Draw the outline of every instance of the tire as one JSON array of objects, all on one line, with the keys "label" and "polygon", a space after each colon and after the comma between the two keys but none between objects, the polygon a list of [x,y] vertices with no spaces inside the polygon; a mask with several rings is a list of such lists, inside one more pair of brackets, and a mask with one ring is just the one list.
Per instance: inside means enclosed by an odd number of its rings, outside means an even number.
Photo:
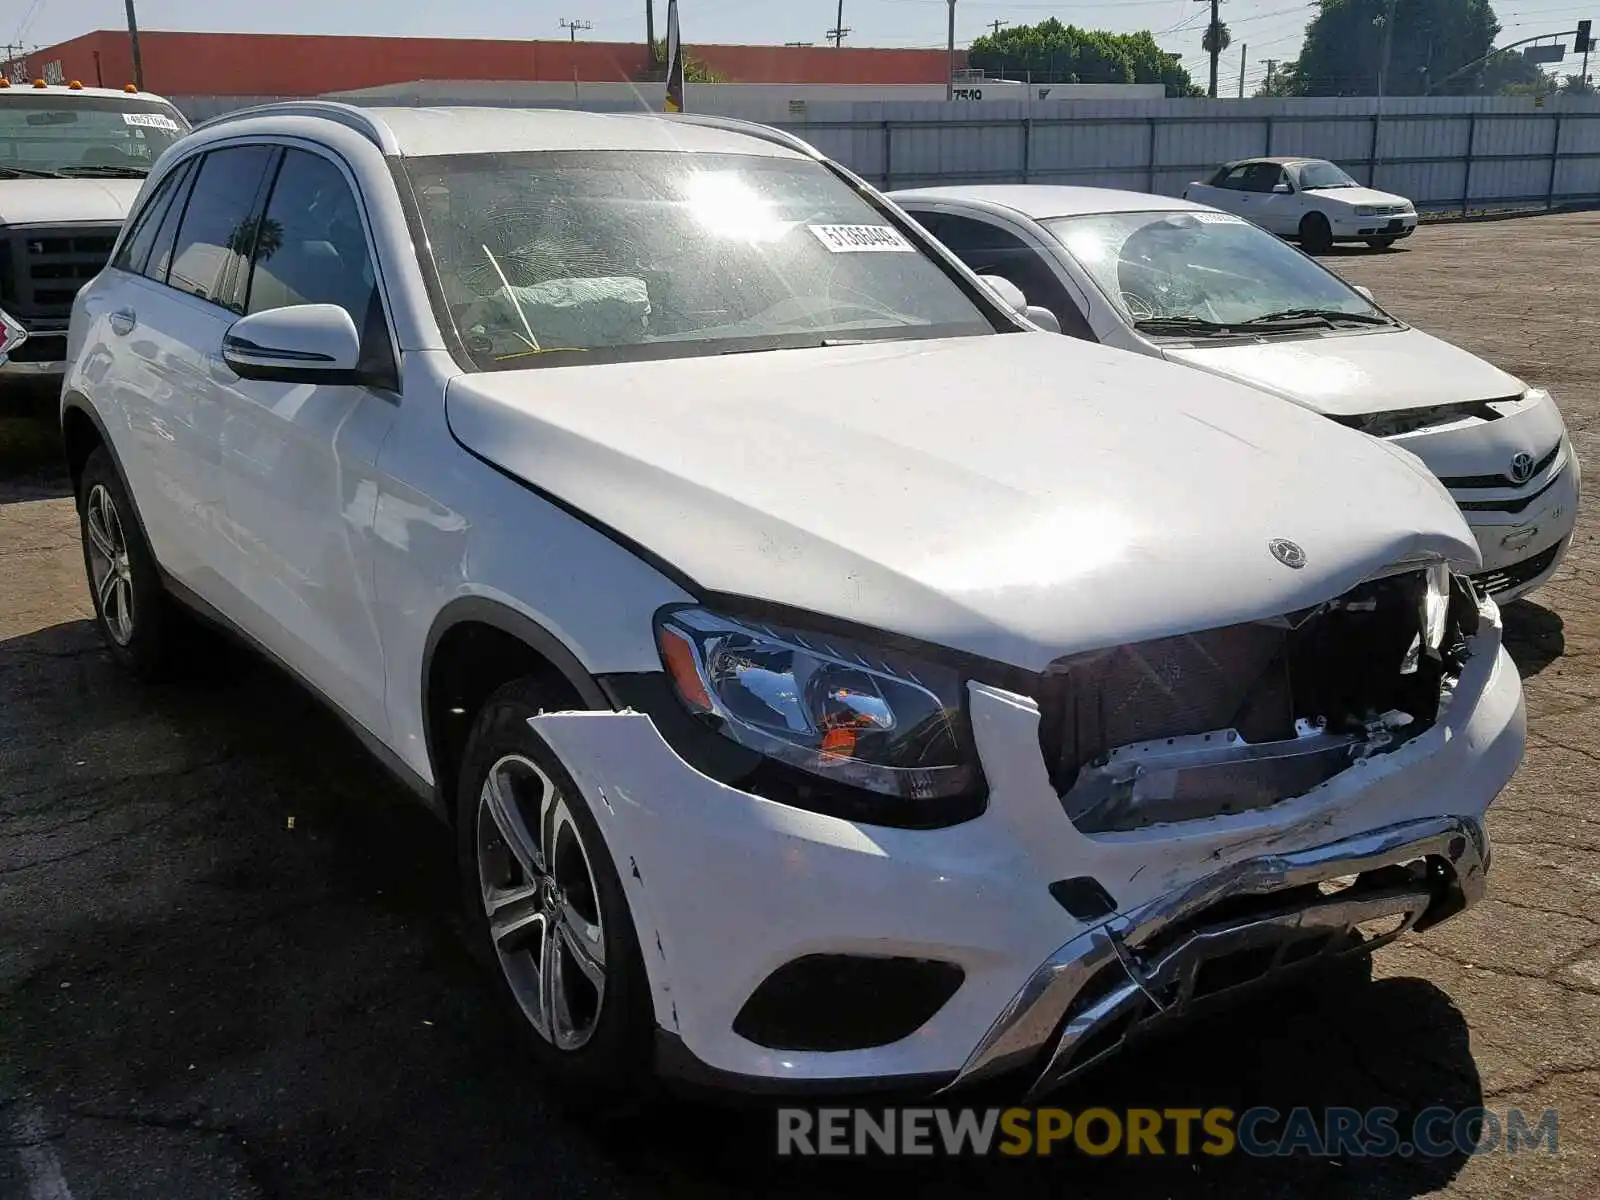
[{"label": "tire", "polygon": [[1320,254],[1328,252],[1333,247],[1333,236],[1331,226],[1324,215],[1315,212],[1306,215],[1299,226],[1299,239],[1304,250],[1311,254]]},{"label": "tire", "polygon": [[1375,251],[1387,251],[1393,248],[1397,240],[1395,237],[1376,237],[1365,240],[1368,247]]},{"label": "tire", "polygon": [[[647,975],[621,880],[596,822],[560,761],[526,721],[553,706],[553,693],[537,679],[509,683],[491,696],[474,721],[464,754],[456,804],[458,855],[463,899],[474,953],[494,970],[500,991],[534,1060],[556,1090],[556,1103],[578,1115],[614,1116],[635,1111],[655,1097],[652,1057],[655,1023]],[[500,919],[490,922],[491,897]],[[547,946],[547,929],[561,936]],[[542,987],[546,970],[555,987]],[[537,830],[527,817],[538,811]],[[565,1004],[552,1001],[557,989]]]},{"label": "tire", "polygon": [[165,680],[179,674],[186,657],[183,636],[188,629],[184,616],[164,589],[154,556],[143,535],[137,513],[105,447],[98,447],[88,456],[81,476],[77,501],[86,575],[97,626],[113,658],[133,675],[146,680]]}]

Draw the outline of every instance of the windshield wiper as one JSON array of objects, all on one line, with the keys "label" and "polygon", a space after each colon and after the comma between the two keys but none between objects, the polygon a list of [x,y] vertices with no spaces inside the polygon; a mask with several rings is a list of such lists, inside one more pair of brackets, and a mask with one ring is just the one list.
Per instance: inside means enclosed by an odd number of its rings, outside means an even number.
[{"label": "windshield wiper", "polygon": [[98,165],[71,165],[62,167],[52,174],[62,177],[87,177],[144,178],[149,174],[148,169],[139,167],[108,164]]},{"label": "windshield wiper", "polygon": [[1140,319],[1133,321],[1133,327],[1141,332],[1206,335],[1219,335],[1233,332],[1235,327],[1196,316],[1172,316]]},{"label": "windshield wiper", "polygon": [[0,176],[23,178],[57,178],[61,177],[57,171],[30,169],[7,164],[0,164]]},{"label": "windshield wiper", "polygon": [[1341,310],[1309,307],[1301,307],[1282,310],[1261,315],[1241,323],[1249,326],[1298,320],[1320,320],[1330,322],[1343,321],[1367,325],[1387,325],[1392,322],[1388,317],[1373,313],[1354,313]]}]

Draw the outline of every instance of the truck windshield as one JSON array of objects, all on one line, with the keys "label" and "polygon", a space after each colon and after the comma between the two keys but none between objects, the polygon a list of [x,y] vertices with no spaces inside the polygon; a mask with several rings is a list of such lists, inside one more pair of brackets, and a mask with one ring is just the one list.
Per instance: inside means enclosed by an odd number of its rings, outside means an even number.
[{"label": "truck windshield", "polygon": [[820,163],[796,157],[672,152],[540,151],[402,159],[416,196],[431,284],[476,369],[487,370],[783,349],[842,342],[987,334],[996,330],[975,301],[886,214]]},{"label": "truck windshield", "polygon": [[167,104],[131,95],[124,98],[67,92],[60,89],[32,90],[13,89],[0,93],[0,179],[25,177],[139,177],[147,173],[158,156],[189,128],[181,113]]}]

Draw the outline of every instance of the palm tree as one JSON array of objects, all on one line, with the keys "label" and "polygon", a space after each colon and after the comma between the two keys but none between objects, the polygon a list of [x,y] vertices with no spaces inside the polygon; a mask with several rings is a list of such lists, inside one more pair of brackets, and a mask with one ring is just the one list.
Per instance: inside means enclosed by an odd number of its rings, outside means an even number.
[{"label": "palm tree", "polygon": [[1202,40],[1202,49],[1214,57],[1218,56],[1227,50],[1231,43],[1231,34],[1226,23],[1220,21],[1208,26]]},{"label": "palm tree", "polygon": [[1209,94],[1212,99],[1218,96],[1218,65],[1220,56],[1231,43],[1231,35],[1226,24],[1220,21],[1212,21],[1203,35],[1202,47],[1210,57],[1210,81]]}]

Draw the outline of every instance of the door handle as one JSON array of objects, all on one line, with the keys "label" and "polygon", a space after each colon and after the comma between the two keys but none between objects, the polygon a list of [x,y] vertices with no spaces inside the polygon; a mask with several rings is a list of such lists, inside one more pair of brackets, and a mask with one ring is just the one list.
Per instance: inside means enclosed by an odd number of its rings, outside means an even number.
[{"label": "door handle", "polygon": [[136,313],[131,309],[125,308],[111,313],[108,317],[108,322],[113,332],[120,336],[124,336],[132,332],[136,325]]}]

